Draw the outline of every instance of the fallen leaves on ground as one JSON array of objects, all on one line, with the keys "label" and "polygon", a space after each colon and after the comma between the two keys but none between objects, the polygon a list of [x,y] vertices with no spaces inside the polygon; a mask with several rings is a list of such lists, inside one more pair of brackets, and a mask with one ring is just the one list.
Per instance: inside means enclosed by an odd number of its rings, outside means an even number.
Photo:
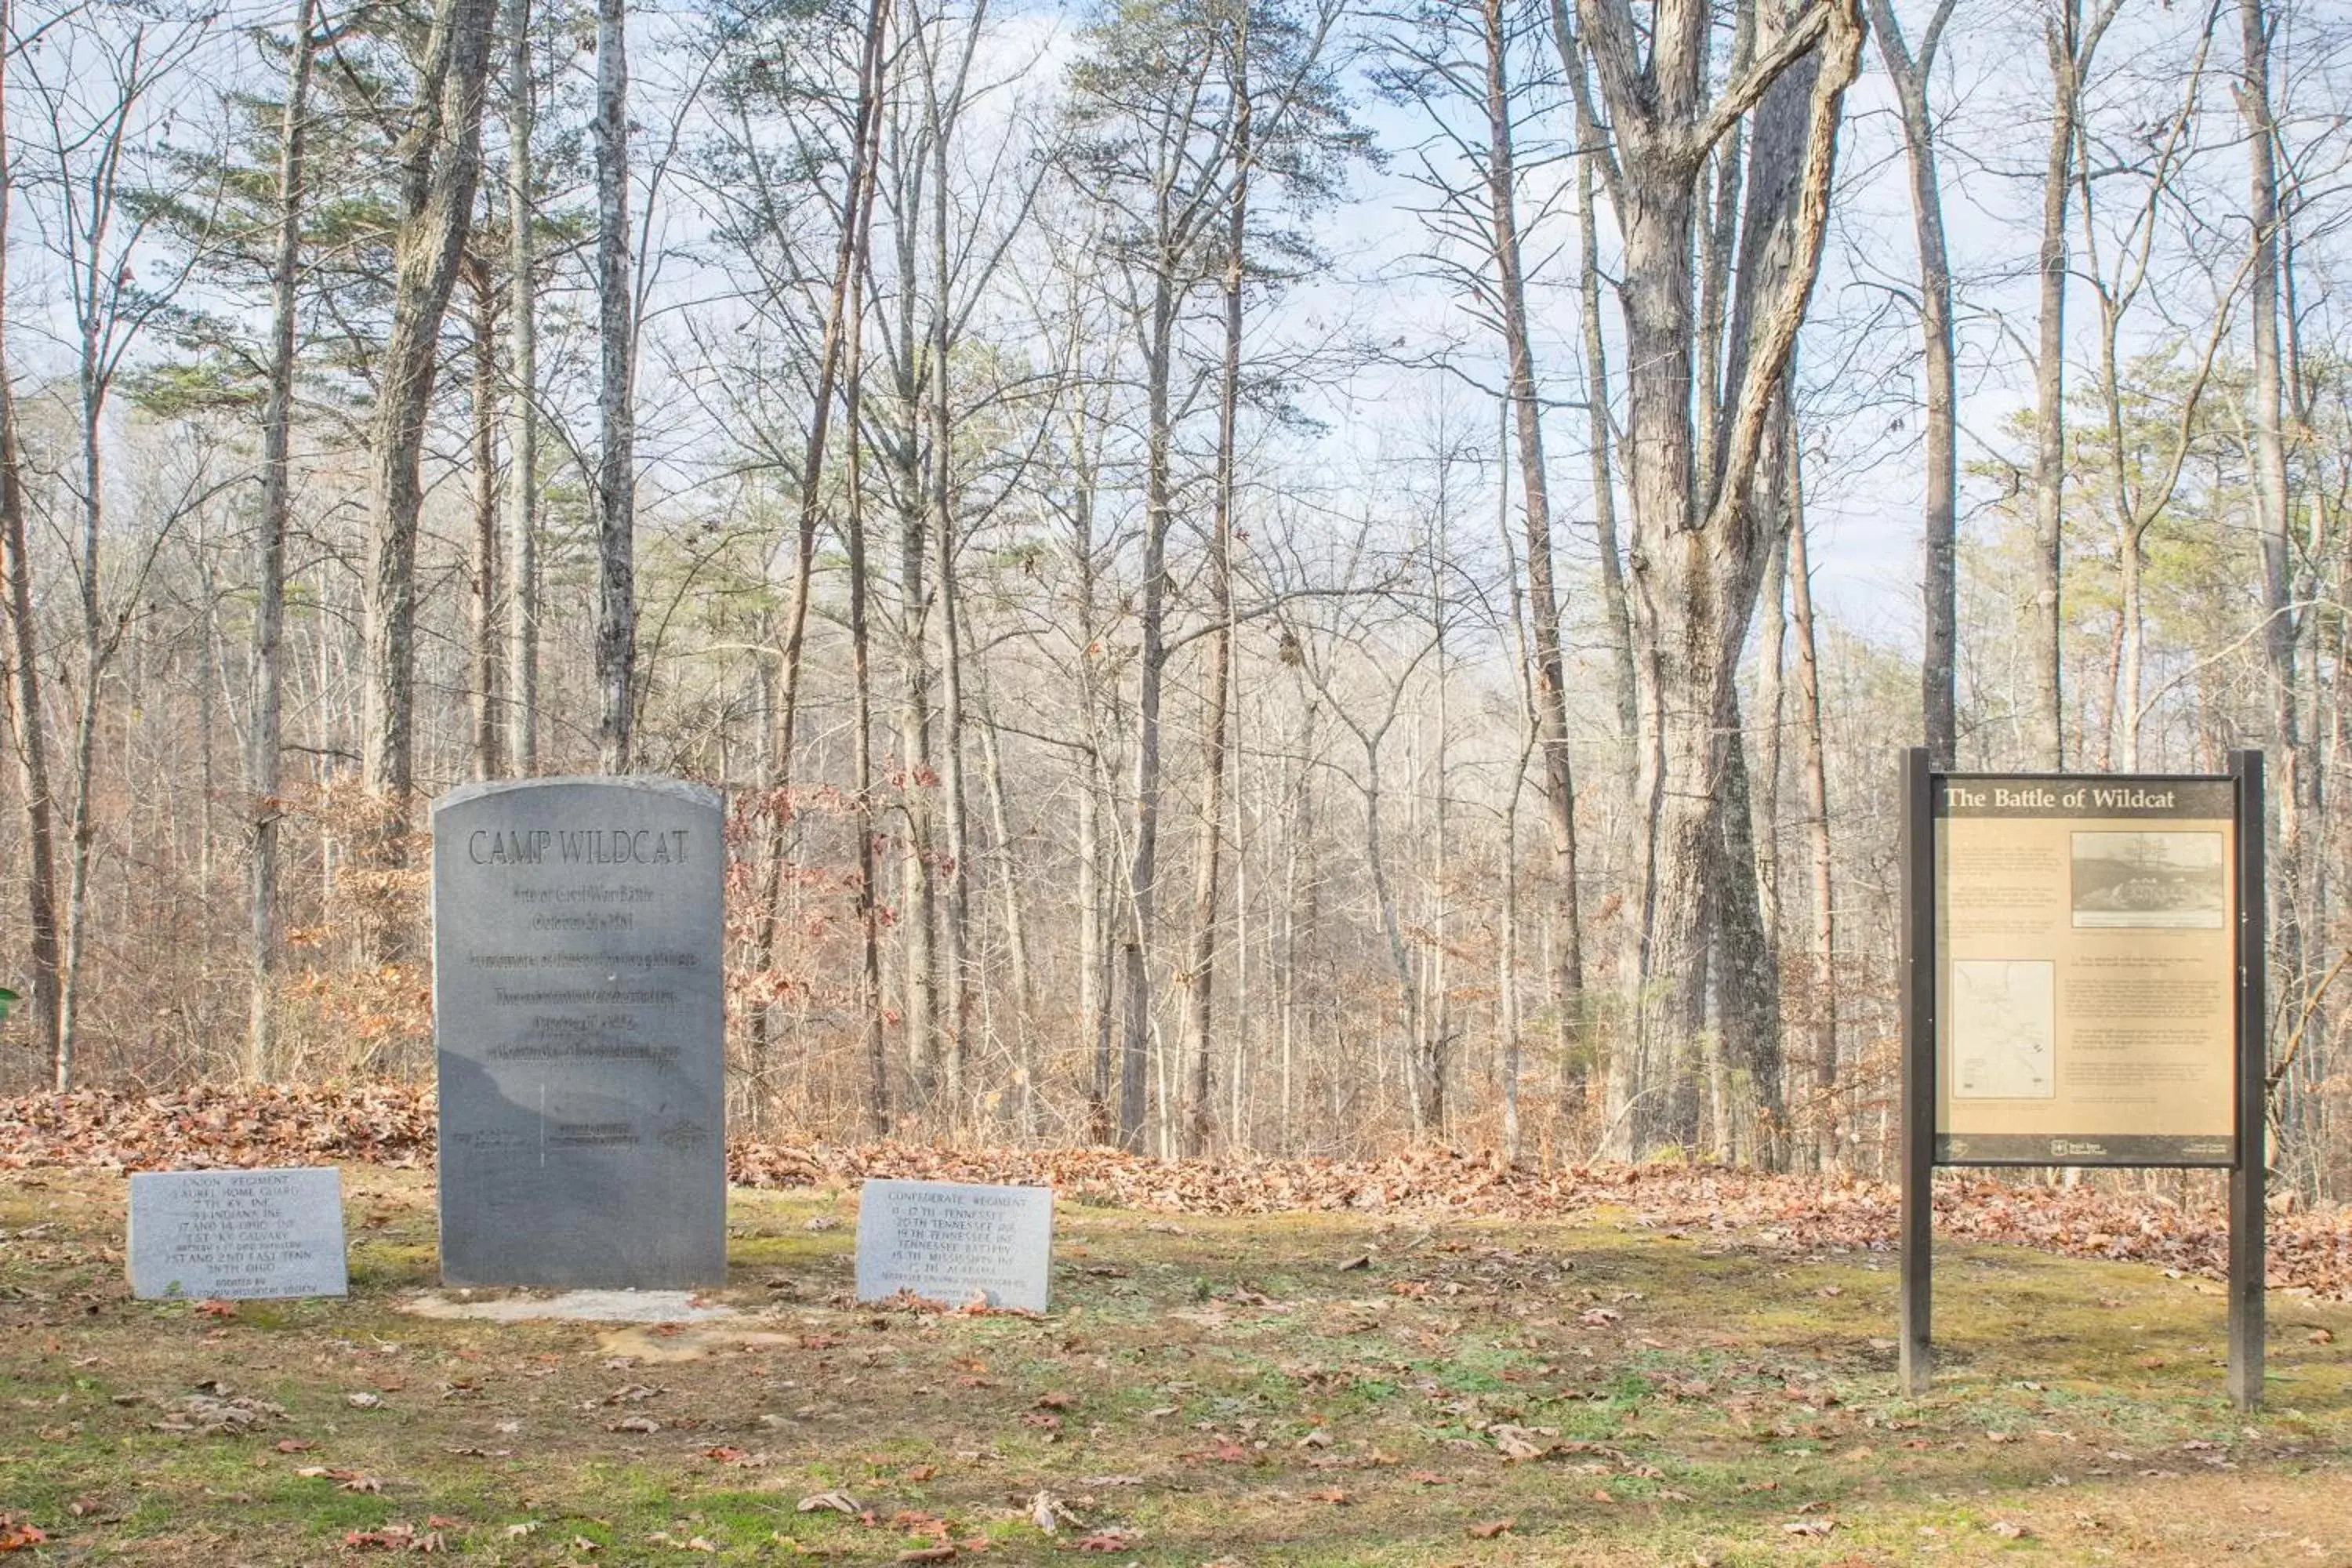
[{"label": "fallen leaves on ground", "polygon": [[[1714,1233],[1752,1231],[1787,1246],[1891,1248],[1896,1233],[1897,1193],[1889,1184],[1674,1164],[1515,1167],[1492,1153],[1423,1148],[1376,1161],[1234,1159],[1160,1161],[1108,1150],[947,1149],[895,1142],[842,1145],[734,1139],[730,1145],[730,1178],[757,1188],[840,1186],[869,1177],[1053,1185],[1068,1198],[1137,1209],[1223,1215],[1304,1211],[1560,1216],[1604,1204],[1629,1210],[1645,1228]],[[435,1089],[432,1084],[208,1085],[163,1096],[91,1089],[0,1100],[0,1170],[58,1167],[103,1171],[342,1163],[429,1168],[435,1156]],[[2219,1279],[2226,1274],[2227,1223],[2219,1182],[2185,1201],[2085,1185],[2063,1190],[1975,1173],[1949,1173],[1937,1183],[1937,1229],[1956,1238],[2017,1244],[2074,1256],[2149,1263]],[[2270,1281],[2352,1300],[2352,1213],[2281,1212],[2270,1216]],[[951,1304],[908,1301],[906,1310],[953,1311]]]}]

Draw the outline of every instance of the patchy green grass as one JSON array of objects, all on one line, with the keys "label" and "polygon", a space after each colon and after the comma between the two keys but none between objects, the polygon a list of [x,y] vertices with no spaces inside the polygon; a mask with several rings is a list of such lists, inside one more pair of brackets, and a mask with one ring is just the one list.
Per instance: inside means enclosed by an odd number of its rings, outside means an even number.
[{"label": "patchy green grass", "polygon": [[[850,1301],[855,1200],[844,1193],[733,1195],[728,1321],[672,1328],[419,1318],[401,1304],[436,1284],[429,1177],[348,1170],[353,1289],[350,1300],[240,1304],[232,1314],[131,1300],[121,1278],[121,1182],[53,1173],[0,1178],[0,1510],[48,1535],[34,1561],[303,1564],[432,1544],[481,1563],[889,1563],[951,1542],[960,1561],[1315,1567],[1434,1563],[2352,1563],[2346,1466],[2352,1450],[2352,1312],[2274,1296],[2269,1407],[2247,1422],[2222,1397],[2223,1298],[2211,1284],[2009,1248],[1947,1247],[1938,1262],[1937,1390],[1913,1401],[1893,1388],[1894,1259],[1645,1231],[1612,1214],[1557,1224],[1375,1217],[1181,1218],[1064,1205],[1050,1318],[936,1316],[860,1310]],[[214,1435],[167,1430],[200,1404],[247,1398],[259,1419]],[[834,1492],[856,1510],[801,1505]]]}]

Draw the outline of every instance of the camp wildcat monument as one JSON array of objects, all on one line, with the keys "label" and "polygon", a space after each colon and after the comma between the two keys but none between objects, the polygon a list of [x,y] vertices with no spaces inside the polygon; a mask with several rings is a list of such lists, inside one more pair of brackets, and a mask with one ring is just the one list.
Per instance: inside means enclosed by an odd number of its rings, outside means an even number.
[{"label": "camp wildcat monument", "polygon": [[674,1289],[722,1282],[725,1274],[721,810],[715,792],[678,781],[640,778],[561,778],[468,784],[442,798],[433,809],[434,996],[439,1094],[439,1183],[442,1277],[450,1284]]}]

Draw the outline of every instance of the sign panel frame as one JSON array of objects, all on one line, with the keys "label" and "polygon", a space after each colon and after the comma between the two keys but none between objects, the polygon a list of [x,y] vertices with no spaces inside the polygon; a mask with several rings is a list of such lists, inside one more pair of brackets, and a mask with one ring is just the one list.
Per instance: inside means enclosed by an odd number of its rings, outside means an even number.
[{"label": "sign panel frame", "polygon": [[1944,772],[1918,747],[1907,752],[1901,799],[1903,1096],[1901,1378],[1906,1392],[1924,1393],[1929,1379],[1933,1172],[1937,1165],[2214,1168],[2230,1171],[2230,1388],[2242,1408],[2258,1403],[2261,1384],[2266,1088],[2264,802],[2262,752],[2235,751],[2226,774],[2041,774]]}]

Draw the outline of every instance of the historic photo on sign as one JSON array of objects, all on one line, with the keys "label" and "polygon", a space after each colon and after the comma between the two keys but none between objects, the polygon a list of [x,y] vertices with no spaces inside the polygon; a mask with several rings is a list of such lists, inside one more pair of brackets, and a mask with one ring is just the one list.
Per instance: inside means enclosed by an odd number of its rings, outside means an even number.
[{"label": "historic photo on sign", "polygon": [[1968,1099],[2048,1099],[2054,1094],[2053,1062],[2055,1036],[2055,964],[2050,961],[1958,960],[1952,964],[1951,1040],[1956,1058],[1952,1095]]},{"label": "historic photo on sign", "polygon": [[2225,863],[2223,836],[2213,832],[2176,831],[2077,832],[2072,835],[2072,924],[2077,929],[2140,929],[2220,930],[2225,910]]}]

